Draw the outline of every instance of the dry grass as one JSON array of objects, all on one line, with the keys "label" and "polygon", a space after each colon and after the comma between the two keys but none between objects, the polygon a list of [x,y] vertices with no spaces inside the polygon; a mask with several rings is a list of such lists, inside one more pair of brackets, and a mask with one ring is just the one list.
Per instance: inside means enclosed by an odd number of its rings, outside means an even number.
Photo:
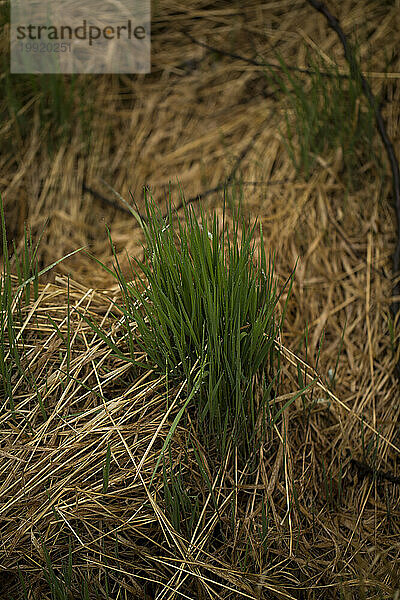
[{"label": "dry grass", "polygon": [[[55,570],[67,562],[70,544],[74,576],[85,575],[102,598],[138,598],[394,598],[400,591],[399,485],[362,472],[353,459],[399,477],[399,422],[398,383],[392,371],[398,358],[397,335],[392,348],[388,325],[391,296],[391,257],[395,239],[395,221],[390,201],[390,177],[381,178],[372,161],[366,160],[360,174],[364,185],[348,192],[342,175],[343,157],[338,153],[322,157],[308,182],[295,173],[279,133],[284,113],[278,98],[270,94],[262,69],[228,58],[211,55],[181,34],[185,28],[198,40],[248,56],[260,55],[274,63],[273,46],[291,65],[304,66],[305,54],[301,42],[345,66],[339,41],[307,4],[298,1],[237,4],[196,0],[188,7],[169,1],[158,2],[153,12],[153,65],[151,76],[90,77],[89,101],[94,105],[91,148],[88,154],[79,125],[50,158],[46,146],[46,132],[33,120],[31,133],[0,159],[0,170],[9,234],[19,244],[25,219],[37,233],[48,219],[39,253],[40,264],[47,265],[84,244],[107,265],[112,261],[103,223],[108,223],[123,265],[127,264],[124,254],[141,257],[141,232],[134,220],[82,190],[82,182],[110,197],[102,179],[128,199],[130,189],[142,207],[142,185],[149,185],[161,204],[172,180],[172,196],[179,201],[178,179],[188,198],[223,182],[243,150],[250,145],[237,174],[245,181],[263,181],[263,186],[244,186],[244,210],[261,221],[268,249],[277,250],[277,275],[283,283],[299,258],[282,339],[283,387],[277,402],[280,407],[300,387],[296,355],[315,367],[321,336],[325,336],[317,368],[320,378],[310,391],[285,410],[281,422],[272,429],[253,462],[240,472],[232,447],[223,466],[215,464],[213,449],[197,444],[214,491],[210,493],[190,445],[199,436],[195,420],[189,420],[176,431],[170,451],[175,474],[179,465],[192,496],[199,499],[201,514],[191,536],[174,530],[164,500],[161,470],[150,485],[152,472],[179,405],[165,414],[184,382],[171,382],[167,393],[165,380],[137,370],[113,358],[103,341],[96,336],[74,308],[115,329],[110,300],[120,292],[82,252],[58,266],[58,275],[40,287],[38,300],[24,311],[25,365],[40,387],[46,414],[41,411],[36,394],[21,378],[14,381],[19,413],[13,416],[5,408],[1,416],[0,483],[0,568],[14,577],[9,598],[18,598],[17,567],[29,578],[38,598],[51,598],[42,574],[46,566],[45,544]],[[384,114],[398,156],[399,150],[400,65],[398,57],[390,66],[391,76],[383,77],[385,54],[397,49],[400,12],[397,3],[344,1],[335,9],[345,30],[359,33],[361,58],[368,67],[374,92],[386,91]],[[49,315],[67,337],[67,276],[69,272],[71,354],[67,364],[66,346],[47,319]],[[334,392],[320,388],[336,362],[343,334]],[[203,205],[221,212],[222,193],[208,196]],[[108,486],[103,485],[108,446],[111,452]],[[268,505],[268,527],[262,516]],[[199,61],[192,71],[190,61]]]}]

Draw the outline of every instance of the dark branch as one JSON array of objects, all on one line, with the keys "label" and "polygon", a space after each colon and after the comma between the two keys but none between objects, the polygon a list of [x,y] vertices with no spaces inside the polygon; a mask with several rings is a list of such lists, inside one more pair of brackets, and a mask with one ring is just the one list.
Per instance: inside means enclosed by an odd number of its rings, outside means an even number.
[{"label": "dark branch", "polygon": [[[250,141],[239,155],[232,169],[225,182],[218,185],[213,188],[209,189],[194,196],[187,200],[184,200],[173,210],[178,211],[185,205],[191,204],[207,197],[213,193],[224,190],[228,185],[232,185],[236,183],[240,185],[251,186],[255,187],[261,185],[280,185],[288,183],[287,181],[271,182],[241,182],[235,180],[235,176],[243,160],[249,151],[253,148],[256,141],[262,132],[262,128],[259,128]],[[104,196],[89,186],[84,181],[82,188],[83,192],[87,192],[91,194],[99,200],[125,212],[131,214],[128,207],[122,203]],[[145,222],[147,222],[147,218],[143,215],[139,213],[140,218]],[[168,212],[163,218],[167,218]],[[132,199],[134,199],[133,195],[131,194]]]},{"label": "dark branch", "polygon": [[[225,56],[246,62],[247,63],[255,66],[266,67],[278,70],[282,70],[282,66],[277,64],[262,62],[234,53],[224,50],[218,48],[205,43],[198,40],[185,31],[181,32],[194,43],[212,52]],[[296,72],[308,75],[316,75],[315,71],[298,67],[286,65],[285,68],[289,71]],[[331,78],[339,76],[340,78],[347,79],[349,75],[319,71],[318,76],[330,77]]]},{"label": "dark branch", "polygon": [[111,198],[105,196],[95,190],[89,186],[86,185],[86,182],[83,182],[82,189],[82,193],[86,192],[91,194],[95,198],[109,205],[118,210],[131,214],[129,210],[125,205],[118,201]]},{"label": "dark branch", "polygon": [[[243,150],[238,157],[232,169],[225,182],[220,184],[214,188],[205,191],[187,200],[182,201],[176,208],[176,210],[180,210],[185,204],[190,204],[201,199],[203,199],[211,194],[225,189],[227,185],[235,183],[235,176],[242,162],[249,151],[253,148],[256,141],[262,132],[260,127],[253,136],[250,141]],[[255,184],[250,182],[246,185],[253,185]]]}]

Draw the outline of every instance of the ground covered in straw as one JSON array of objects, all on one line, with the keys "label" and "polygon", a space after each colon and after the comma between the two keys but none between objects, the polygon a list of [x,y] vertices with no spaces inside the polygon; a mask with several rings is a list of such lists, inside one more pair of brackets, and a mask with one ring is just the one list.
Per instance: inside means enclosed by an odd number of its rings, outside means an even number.
[{"label": "ground covered in straw", "polygon": [[[324,61],[322,70],[337,62],[340,74],[349,74],[339,40],[306,2],[190,2],[190,6],[163,0],[153,10],[151,75],[78,77],[69,105],[44,86],[33,89],[27,79],[4,76],[0,84],[25,99],[20,105],[7,94],[2,101],[0,176],[8,241],[14,240],[16,255],[24,249],[24,221],[29,223],[34,241],[41,235],[37,256],[39,270],[83,246],[111,269],[114,259],[105,227],[107,223],[122,271],[129,277],[129,257],[143,258],[143,231],[108,185],[129,201],[131,192],[140,210],[144,210],[144,185],[164,211],[169,194],[176,205],[205,192],[202,204],[207,212],[222,215],[224,190],[210,191],[226,183],[227,222],[232,220],[233,204],[242,198],[243,212],[250,220],[259,219],[267,252],[276,252],[275,277],[281,289],[297,263],[286,315],[276,346],[281,352],[281,384],[274,401],[276,413],[254,455],[243,461],[232,443],[222,457],[217,439],[205,446],[193,410],[180,420],[161,463],[158,459],[187,393],[184,379],[165,377],[119,358],[83,317],[90,317],[118,344],[121,325],[120,290],[113,277],[82,251],[61,262],[39,280],[39,287],[14,318],[25,379],[16,369],[1,415],[0,478],[0,585],[2,598],[146,598],[398,598],[400,588],[399,401],[395,367],[399,358],[397,325],[391,321],[392,259],[396,235],[389,168],[378,135],[373,131],[368,150],[361,135],[355,147],[327,144],[314,155],[308,174],[291,160],[286,119],[296,119],[296,109],[268,69],[212,51],[185,36],[226,51],[280,66],[277,52],[291,67],[310,68],[310,54]],[[400,59],[398,54],[399,8],[396,2],[346,0],[332,7],[346,33],[356,33],[359,61],[379,99],[394,147],[399,149]],[[120,352],[145,361],[144,353],[124,340]],[[2,318],[3,361],[10,360],[7,331]],[[294,128],[293,148],[304,148],[304,140]],[[54,109],[56,101],[66,109],[66,123]],[[360,98],[356,111],[369,112]],[[7,25],[0,41],[7,48]],[[309,75],[304,74],[304,87],[311,86]],[[352,152],[351,175],[347,157]]]}]

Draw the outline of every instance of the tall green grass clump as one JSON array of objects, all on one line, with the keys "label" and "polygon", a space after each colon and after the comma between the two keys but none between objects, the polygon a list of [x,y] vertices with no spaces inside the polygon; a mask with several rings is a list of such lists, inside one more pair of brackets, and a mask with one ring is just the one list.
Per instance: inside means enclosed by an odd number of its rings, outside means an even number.
[{"label": "tall green grass clump", "polygon": [[318,155],[329,160],[331,154],[341,149],[344,181],[352,189],[361,182],[358,173],[361,167],[372,160],[380,170],[381,166],[373,147],[375,128],[374,113],[363,95],[361,81],[356,75],[341,73],[337,65],[329,62],[320,55],[315,56],[307,50],[307,63],[309,70],[308,74],[292,72],[283,58],[278,55],[280,71],[266,67],[266,75],[278,92],[283,94],[285,109],[285,122],[284,129],[281,133],[288,153],[297,171],[301,173],[307,178],[312,174]]},{"label": "tall green grass clump", "polygon": [[[207,219],[202,208],[197,218],[192,207],[185,206],[183,223],[175,220],[170,201],[166,219],[162,218],[161,212],[152,199],[146,197],[146,219],[141,220],[146,242],[143,261],[131,262],[132,282],[127,282],[116,259],[115,273],[120,285],[123,301],[120,307],[124,315],[124,325],[131,349],[139,347],[148,357],[145,367],[155,369],[161,374],[186,379],[195,402],[197,421],[206,435],[217,436],[223,451],[232,432],[239,447],[250,448],[263,399],[256,392],[256,385],[263,383],[266,398],[273,377],[277,376],[276,363],[279,358],[274,343],[283,318],[275,316],[279,295],[274,277],[274,259],[266,256],[261,225],[259,243],[255,241],[256,223],[249,227],[236,211],[233,217],[232,232],[228,231],[225,208],[221,224],[216,214],[211,220]],[[115,344],[103,334],[103,338],[120,354]]]}]

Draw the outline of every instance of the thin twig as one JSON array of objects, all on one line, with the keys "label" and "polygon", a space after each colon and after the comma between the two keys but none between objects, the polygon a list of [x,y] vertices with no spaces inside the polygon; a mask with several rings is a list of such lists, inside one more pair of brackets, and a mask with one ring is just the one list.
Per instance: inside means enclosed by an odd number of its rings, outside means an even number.
[{"label": "thin twig", "polygon": [[213,188],[205,191],[194,196],[187,200],[183,200],[175,209],[177,211],[181,209],[185,205],[190,204],[205,198],[213,193],[220,191],[224,189],[230,184],[235,184],[235,176],[242,162],[249,151],[253,148],[256,141],[262,132],[262,128],[260,127],[253,136],[250,141],[242,151],[238,157],[232,169],[225,182],[220,184]]},{"label": "thin twig", "polygon": [[[252,187],[271,186],[282,186],[294,183],[294,180],[289,179],[269,182],[267,181],[244,181],[227,178],[225,182],[201,192],[185,201],[186,205],[207,197],[213,193],[224,190],[229,185],[237,184],[240,186]],[[109,197],[103,195],[93,188],[84,183],[82,187],[83,192],[90,193],[95,198],[107,204],[116,209],[131,215],[131,212],[127,206]],[[183,207],[183,202],[174,209],[178,210]],[[141,218],[145,221],[147,220],[145,216],[141,214]]]},{"label": "thin twig", "polygon": [[[212,52],[218,53],[218,54],[243,61],[254,66],[265,67],[278,70],[282,70],[282,65],[277,64],[262,62],[234,53],[212,46],[198,40],[186,31],[181,32],[194,43]],[[293,66],[286,66],[288,71],[296,72],[312,76],[317,74],[316,72],[311,69],[307,69]],[[350,77],[345,74],[340,74],[321,71],[318,72],[318,76],[322,76],[331,78],[339,76],[340,78],[347,79]]]},{"label": "thin twig", "polygon": [[112,198],[107,197],[98,192],[94,189],[87,185],[84,181],[82,187],[82,193],[86,192],[91,194],[95,198],[109,205],[118,210],[131,214],[128,208],[123,204]]},{"label": "thin twig", "polygon": [[[235,175],[248,152],[253,148],[256,141],[263,130],[259,128],[237,158],[236,162],[227,178],[223,183],[199,193],[192,197],[179,203],[174,209],[176,211],[180,210],[185,205],[191,204],[207,197],[213,193],[224,190],[228,185],[232,185],[236,184],[255,187],[263,185],[282,185],[294,182],[290,180],[282,180],[274,182],[243,182],[235,180]],[[89,186],[84,182],[81,191],[91,193],[95,198],[108,204],[114,208],[121,210],[127,213],[132,214],[128,206],[114,199],[104,196]],[[143,215],[139,213],[141,219],[147,223],[147,218]],[[168,213],[162,217],[165,219],[168,217]],[[133,194],[130,196],[134,199]]]}]

